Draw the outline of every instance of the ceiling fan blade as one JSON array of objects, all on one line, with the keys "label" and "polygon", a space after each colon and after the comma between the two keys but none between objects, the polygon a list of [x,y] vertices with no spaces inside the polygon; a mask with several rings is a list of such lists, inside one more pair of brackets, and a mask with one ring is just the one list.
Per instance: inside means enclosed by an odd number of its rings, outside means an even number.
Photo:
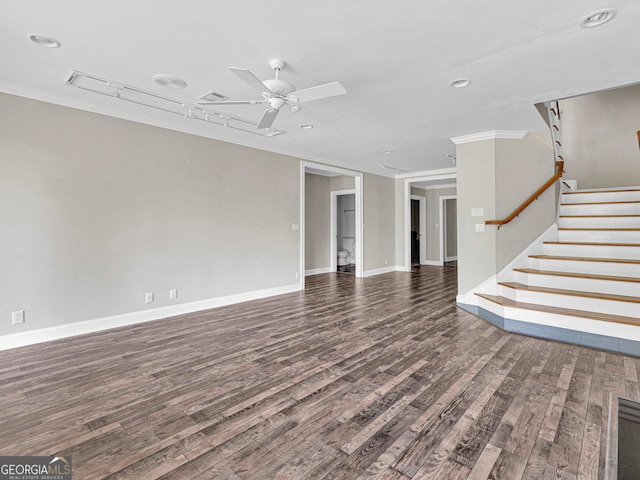
[{"label": "ceiling fan blade", "polygon": [[329,83],[296,91],[289,95],[288,100],[295,103],[300,103],[346,94],[346,90],[338,81]]},{"label": "ceiling fan blade", "polygon": [[245,101],[201,101],[197,103],[200,105],[233,105],[258,104],[266,102],[266,100],[249,100]]},{"label": "ceiling fan blade", "polygon": [[270,89],[261,81],[253,74],[247,69],[234,67],[229,67],[229,69],[245,82],[253,88],[261,93],[265,92],[272,93]]},{"label": "ceiling fan blade", "polygon": [[257,126],[257,129],[265,129],[271,127],[275,119],[279,112],[279,109],[272,108],[266,111]]}]

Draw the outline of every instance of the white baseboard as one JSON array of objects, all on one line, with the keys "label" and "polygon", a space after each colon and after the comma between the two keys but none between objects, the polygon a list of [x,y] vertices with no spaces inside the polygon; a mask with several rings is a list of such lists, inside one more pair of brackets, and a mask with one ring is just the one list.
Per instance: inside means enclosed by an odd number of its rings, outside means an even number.
[{"label": "white baseboard", "polygon": [[403,267],[391,266],[386,267],[363,271],[363,277],[367,277],[398,271],[405,271],[399,269]]},{"label": "white baseboard", "polygon": [[445,257],[445,261],[447,262],[452,261],[457,261],[458,256],[452,256],[450,257]]},{"label": "white baseboard", "polygon": [[321,268],[317,268],[313,269],[305,270],[305,277],[308,276],[314,275],[327,273],[331,273],[332,271],[331,267],[323,267]]},{"label": "white baseboard", "polygon": [[40,329],[0,336],[0,351],[23,346],[116,328],[209,309],[273,296],[300,291],[302,286],[297,283],[290,285],[214,298],[171,306],[134,312]]}]

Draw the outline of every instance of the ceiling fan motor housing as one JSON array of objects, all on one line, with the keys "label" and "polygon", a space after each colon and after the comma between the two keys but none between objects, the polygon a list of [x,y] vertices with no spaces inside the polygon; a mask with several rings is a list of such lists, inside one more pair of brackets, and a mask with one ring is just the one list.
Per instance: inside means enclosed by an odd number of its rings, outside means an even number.
[{"label": "ceiling fan motor housing", "polygon": [[263,81],[264,85],[275,94],[285,96],[290,93],[295,91],[295,86],[281,79],[274,78],[272,79],[268,79]]}]

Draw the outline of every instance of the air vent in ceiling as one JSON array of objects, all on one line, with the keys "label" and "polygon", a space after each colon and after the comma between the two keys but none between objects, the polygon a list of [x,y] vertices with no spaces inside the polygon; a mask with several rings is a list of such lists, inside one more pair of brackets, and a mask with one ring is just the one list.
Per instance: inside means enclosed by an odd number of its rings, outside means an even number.
[{"label": "air vent in ceiling", "polygon": [[219,93],[212,91],[200,97],[201,100],[208,101],[220,101],[227,100],[229,97]]}]

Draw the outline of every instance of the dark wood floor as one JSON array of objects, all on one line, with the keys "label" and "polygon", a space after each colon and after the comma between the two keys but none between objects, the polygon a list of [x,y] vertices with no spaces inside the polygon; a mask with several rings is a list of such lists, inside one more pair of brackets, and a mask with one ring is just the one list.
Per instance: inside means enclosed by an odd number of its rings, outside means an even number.
[{"label": "dark wood floor", "polygon": [[101,333],[0,352],[0,455],[72,455],[75,479],[95,478],[138,479],[476,479],[602,479],[609,392],[640,398],[638,379],[639,359],[506,333],[455,307],[456,268],[423,267],[410,273],[394,273],[363,279],[337,273],[309,277],[305,294],[291,294]]}]

